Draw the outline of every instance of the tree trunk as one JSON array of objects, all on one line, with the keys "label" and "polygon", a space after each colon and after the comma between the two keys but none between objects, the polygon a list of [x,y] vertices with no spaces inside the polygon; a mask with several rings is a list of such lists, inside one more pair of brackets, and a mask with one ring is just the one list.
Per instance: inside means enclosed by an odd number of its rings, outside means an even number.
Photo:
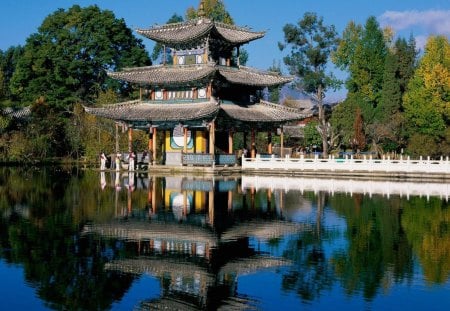
[{"label": "tree trunk", "polygon": [[325,110],[323,104],[323,91],[322,86],[319,86],[317,92],[318,103],[319,111],[319,123],[321,128],[320,135],[321,133],[322,143],[322,151],[323,149],[322,156],[324,158],[328,158],[328,129],[325,114]]}]

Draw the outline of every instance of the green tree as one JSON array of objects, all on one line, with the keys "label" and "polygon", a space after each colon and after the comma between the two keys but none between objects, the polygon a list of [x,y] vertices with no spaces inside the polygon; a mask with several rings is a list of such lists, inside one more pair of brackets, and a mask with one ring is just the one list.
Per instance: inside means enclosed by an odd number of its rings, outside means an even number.
[{"label": "green tree", "polygon": [[382,88],[385,63],[385,59],[387,52],[387,47],[384,35],[375,17],[372,16],[367,19],[365,26],[363,27],[352,22],[344,29],[343,37],[339,44],[337,51],[333,56],[333,62],[340,68],[349,72],[349,77],[346,82],[349,95],[354,95],[356,100],[360,106],[365,120],[369,123],[372,123],[374,115],[374,109],[380,101]]},{"label": "green tree", "polygon": [[[424,54],[420,61],[417,69],[408,84],[408,88],[404,96],[404,103],[405,115],[409,125],[409,130],[411,134],[413,133],[427,135],[434,141],[444,134],[445,127],[448,126],[450,118],[450,45],[447,37],[441,36],[435,37],[430,37],[426,45]],[[409,146],[410,151],[414,152],[413,148]]]},{"label": "green tree", "polygon": [[418,52],[416,49],[416,45],[415,38],[411,35],[407,42],[404,38],[400,38],[395,41],[394,51],[397,57],[398,64],[397,71],[397,77],[400,82],[400,89],[402,96],[405,92],[408,84],[415,71],[417,64],[417,60]]},{"label": "green tree", "polygon": [[306,93],[315,96],[317,100],[319,109],[319,124],[318,129],[322,138],[322,149],[324,158],[328,156],[330,129],[326,117],[323,101],[326,91],[331,88],[336,89],[340,82],[330,73],[326,73],[326,69],[330,55],[336,48],[338,41],[336,32],[334,26],[328,26],[324,25],[322,17],[318,17],[315,13],[307,12],[297,24],[287,24],[283,27],[284,37],[284,43],[279,43],[280,50],[284,50],[286,47],[290,47],[290,55],[284,58],[284,63],[288,66],[290,73],[298,77],[297,86]]},{"label": "green tree", "polygon": [[375,107],[375,120],[382,123],[386,122],[390,119],[393,114],[399,111],[402,104],[402,97],[400,84],[400,80],[397,79],[398,61],[397,55],[392,52],[388,52],[386,58],[384,73],[383,78],[383,85],[381,91],[381,95],[379,104]]},{"label": "green tree", "polygon": [[357,106],[356,113],[353,128],[354,130],[354,134],[352,142],[353,147],[360,151],[364,149],[366,145],[366,139],[364,131],[364,125],[363,118],[361,113],[361,109]]},{"label": "green tree", "polygon": [[310,121],[304,128],[304,136],[305,146],[308,146],[319,145],[322,143],[322,139],[319,132],[318,132],[317,128],[320,124],[316,121]]},{"label": "green tree", "polygon": [[394,151],[404,146],[405,138],[403,108],[403,95],[406,89],[406,86],[414,71],[415,67],[417,53],[415,47],[415,43],[414,38],[410,38],[409,42],[400,37],[388,51],[386,56],[381,97],[379,102],[375,109],[375,114],[374,123],[369,125],[372,138],[373,145],[375,149],[379,148],[378,144],[382,144],[384,151]]},{"label": "green tree", "polygon": [[232,17],[226,9],[225,5],[222,0],[202,0],[198,10],[192,7],[188,8],[186,12],[186,19],[191,20],[197,18],[202,15],[207,17],[215,21],[221,22],[232,25],[234,24]]},{"label": "green tree", "polygon": [[0,71],[2,74],[2,81],[0,84],[0,100],[8,100],[8,105],[10,102],[16,100],[12,96],[10,89],[10,81],[12,77],[16,67],[18,61],[23,53],[23,47],[18,46],[16,47],[12,47],[8,48],[5,52],[0,51]]},{"label": "green tree", "polygon": [[[277,85],[279,86],[273,86],[268,88],[269,96],[269,101],[271,102],[278,103],[280,99],[280,96],[281,86]],[[280,63],[277,64],[274,60],[272,66],[268,68],[268,71],[277,73],[281,74],[281,68]]]},{"label": "green tree", "polygon": [[353,136],[353,128],[354,118],[358,104],[354,98],[350,93],[349,96],[341,103],[336,106],[333,110],[330,118],[330,122],[333,126],[333,129],[336,131],[340,138],[338,145],[342,148],[347,149],[351,144]]},{"label": "green tree", "polygon": [[0,67],[0,100],[3,99],[6,92],[5,81],[4,73],[2,69]]},{"label": "green tree", "polygon": [[113,85],[122,92],[126,93],[130,91],[129,85],[125,83],[114,82],[107,78],[106,70],[115,70],[125,67],[147,65],[151,63],[141,41],[135,38],[123,19],[116,19],[111,11],[102,11],[96,5],[85,8],[75,5],[67,10],[59,9],[44,20],[37,32],[27,39],[23,55],[19,60],[11,81],[11,91],[20,98],[22,102],[30,103],[42,96],[50,106],[66,109],[79,100],[90,101],[101,91]]}]

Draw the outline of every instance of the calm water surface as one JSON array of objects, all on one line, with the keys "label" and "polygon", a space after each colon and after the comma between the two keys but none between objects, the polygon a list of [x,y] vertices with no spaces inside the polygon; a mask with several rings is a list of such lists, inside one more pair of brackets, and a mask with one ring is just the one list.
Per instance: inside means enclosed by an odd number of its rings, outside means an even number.
[{"label": "calm water surface", "polygon": [[208,310],[397,310],[402,307],[411,310],[450,310],[450,231],[449,184],[423,184],[256,177],[220,178],[184,177],[105,173],[59,169],[22,169],[0,168],[0,291],[0,310],[145,310],[149,309]]}]

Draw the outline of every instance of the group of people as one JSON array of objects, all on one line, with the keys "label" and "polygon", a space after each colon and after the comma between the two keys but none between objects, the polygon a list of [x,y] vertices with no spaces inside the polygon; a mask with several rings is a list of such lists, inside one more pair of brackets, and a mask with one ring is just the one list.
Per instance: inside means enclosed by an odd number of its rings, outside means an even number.
[{"label": "group of people", "polygon": [[[128,155],[128,169],[129,171],[133,171],[135,170],[136,162],[135,164],[136,155],[132,150]],[[111,169],[116,169],[114,170],[119,171],[121,168],[121,160],[122,154],[118,152],[115,156],[114,162],[113,162],[111,162]],[[103,171],[106,169],[106,164],[108,160],[108,158],[104,152],[100,152],[100,170]]]}]

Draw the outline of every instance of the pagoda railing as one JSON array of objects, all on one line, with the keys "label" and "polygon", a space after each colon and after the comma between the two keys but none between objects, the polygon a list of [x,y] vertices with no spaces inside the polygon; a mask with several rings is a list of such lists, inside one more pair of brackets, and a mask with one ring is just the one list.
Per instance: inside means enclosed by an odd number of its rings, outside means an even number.
[{"label": "pagoda railing", "polygon": [[199,153],[182,153],[182,165],[190,165],[207,166],[211,166],[215,163],[214,154]]},{"label": "pagoda railing", "polygon": [[234,154],[220,154],[212,155],[214,154],[196,153],[182,153],[182,165],[205,166],[222,165],[233,166],[237,164],[237,156]]}]

